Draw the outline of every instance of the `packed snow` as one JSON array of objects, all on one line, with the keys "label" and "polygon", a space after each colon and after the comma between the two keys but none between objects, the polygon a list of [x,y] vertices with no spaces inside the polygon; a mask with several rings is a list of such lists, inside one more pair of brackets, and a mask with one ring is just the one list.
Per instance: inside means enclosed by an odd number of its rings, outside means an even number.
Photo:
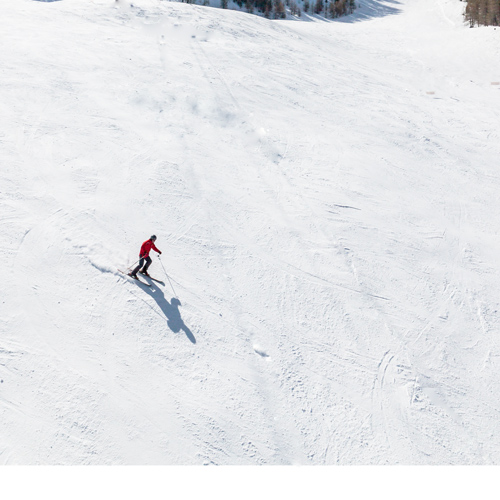
[{"label": "packed snow", "polygon": [[[363,0],[353,15],[334,21],[313,17],[277,21],[235,11],[161,1],[64,0],[55,2],[3,0],[0,28],[0,250],[4,278],[0,292],[0,464],[201,464],[234,465],[500,464],[500,335],[500,197],[500,29],[468,29],[462,18],[464,3],[454,0]],[[145,287],[119,273],[136,264],[140,245],[153,234],[158,235],[150,274],[164,282]]]}]

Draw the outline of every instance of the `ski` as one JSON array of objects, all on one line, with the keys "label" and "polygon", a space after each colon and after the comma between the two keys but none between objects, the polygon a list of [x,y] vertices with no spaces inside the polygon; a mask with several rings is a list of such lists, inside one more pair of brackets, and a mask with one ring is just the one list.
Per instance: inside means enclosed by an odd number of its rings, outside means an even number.
[{"label": "ski", "polygon": [[153,281],[157,282],[164,286],[165,284],[164,282],[158,279],[152,277],[148,275],[143,274],[140,270],[139,272],[140,274],[152,280]]},{"label": "ski", "polygon": [[118,270],[118,271],[127,277],[144,285],[149,287],[152,285],[150,284],[145,282],[136,277],[131,276],[127,273],[119,269]]}]

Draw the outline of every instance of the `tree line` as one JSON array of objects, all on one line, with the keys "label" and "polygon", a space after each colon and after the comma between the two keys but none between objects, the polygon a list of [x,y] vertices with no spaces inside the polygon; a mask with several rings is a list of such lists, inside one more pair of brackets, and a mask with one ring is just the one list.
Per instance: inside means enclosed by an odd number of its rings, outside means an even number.
[{"label": "tree line", "polygon": [[[353,13],[356,7],[355,0],[233,0],[240,8],[245,10],[250,13],[262,13],[266,18],[281,19],[286,19],[287,15],[287,8],[292,16],[300,17],[303,13],[320,14],[333,19]],[[196,3],[201,1],[202,5],[209,5],[209,0],[180,0],[184,3]],[[221,8],[227,9],[229,5],[229,0],[221,0]]]},{"label": "tree line", "polygon": [[467,5],[465,11],[465,18],[471,28],[477,25],[488,26],[500,26],[500,0],[467,0]]},{"label": "tree line", "polygon": [[[288,7],[291,15],[300,17],[302,13],[323,14],[325,17],[336,18],[353,13],[356,7],[355,0],[304,0],[300,2],[296,0],[233,0],[238,4],[240,8],[245,8],[248,12],[253,13],[257,11],[264,14],[268,18],[286,18],[286,7]],[[227,5],[227,0],[222,0]]]}]

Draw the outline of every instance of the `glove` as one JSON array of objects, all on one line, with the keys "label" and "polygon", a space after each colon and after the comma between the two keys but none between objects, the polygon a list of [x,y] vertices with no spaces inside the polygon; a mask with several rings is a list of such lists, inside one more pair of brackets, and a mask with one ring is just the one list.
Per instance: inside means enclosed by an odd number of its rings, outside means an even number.
[{"label": "glove", "polygon": [[163,252],[159,251],[159,255],[163,254],[161,253]]}]

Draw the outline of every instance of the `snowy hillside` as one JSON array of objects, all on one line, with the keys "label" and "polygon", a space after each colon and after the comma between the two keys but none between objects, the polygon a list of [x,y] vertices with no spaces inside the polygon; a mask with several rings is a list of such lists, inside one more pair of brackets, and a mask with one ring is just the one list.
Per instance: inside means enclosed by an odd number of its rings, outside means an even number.
[{"label": "snowy hillside", "polygon": [[[500,380],[500,256],[500,31],[493,28],[467,29],[462,18],[463,3],[453,0],[362,1],[354,14],[334,22],[273,21],[239,12],[154,0],[138,0],[133,7],[110,0],[65,0],[54,2],[3,0],[0,22],[0,254],[4,278],[0,290],[0,464],[500,464]],[[140,245],[154,232],[163,260],[154,257],[150,275],[166,281],[147,288],[130,281],[118,272],[137,262]]]}]

